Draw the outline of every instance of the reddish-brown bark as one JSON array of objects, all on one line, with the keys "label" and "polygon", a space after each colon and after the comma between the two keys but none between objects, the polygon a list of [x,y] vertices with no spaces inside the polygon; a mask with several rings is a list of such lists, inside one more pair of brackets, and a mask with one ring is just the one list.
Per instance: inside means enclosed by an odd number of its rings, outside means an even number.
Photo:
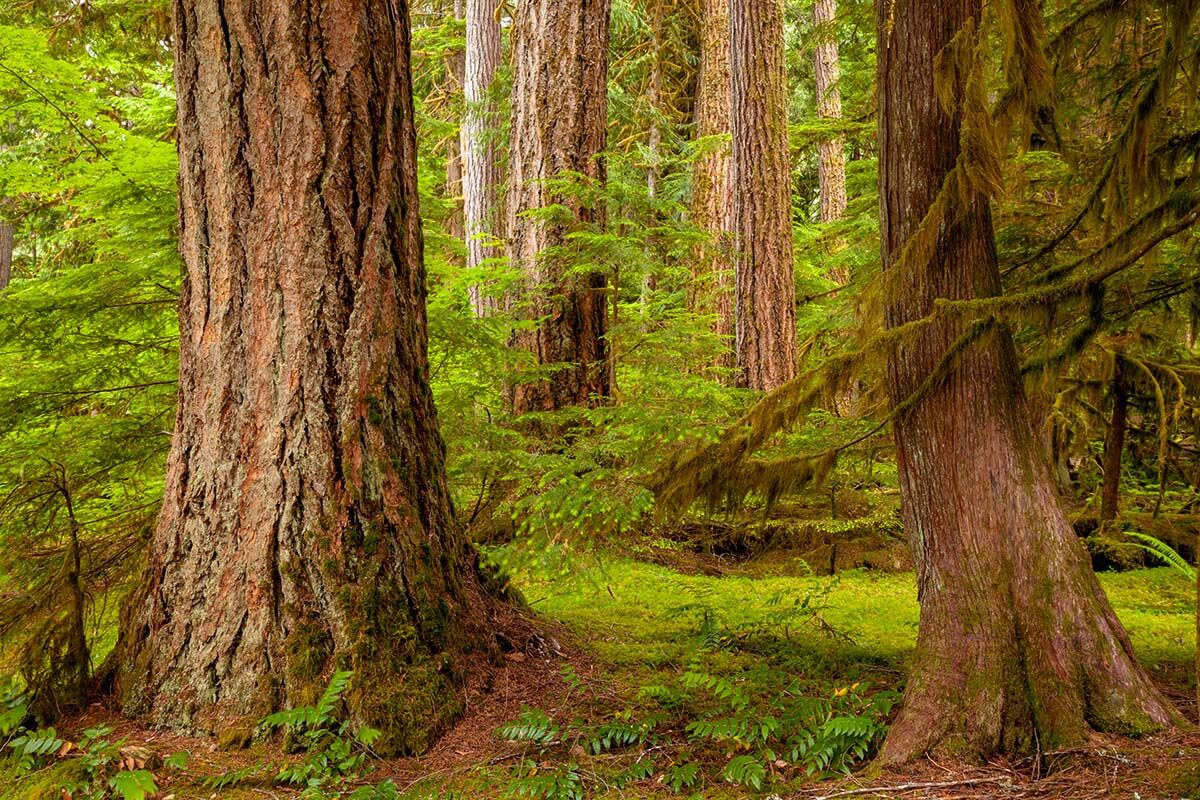
[{"label": "reddish-brown bark", "polygon": [[[688,303],[692,311],[714,315],[713,332],[729,340],[730,345],[724,356],[717,361],[719,366],[732,367],[734,327],[732,245],[734,222],[733,211],[732,156],[730,143],[708,146],[694,163],[693,182],[692,218],[697,227],[710,235],[711,241],[698,248],[693,263],[692,280],[688,288]],[[729,0],[703,0],[700,23],[700,69],[697,84],[695,119],[697,138],[729,136],[731,132],[731,94],[729,20]]]},{"label": "reddish-brown bark", "polygon": [[[517,344],[535,355],[538,366],[550,374],[514,386],[513,403],[516,413],[552,410],[575,404],[584,404],[609,393],[611,380],[604,337],[607,327],[607,281],[602,273],[571,274],[573,249],[566,236],[578,226],[602,224],[606,215],[602,204],[581,201],[577,194],[556,192],[548,182],[570,171],[602,184],[606,176],[602,155],[605,145],[610,0],[521,0],[517,7],[513,35],[513,105],[507,207],[508,255],[512,265],[522,270],[526,278],[525,297],[526,315],[542,321],[534,330],[520,335]],[[529,212],[562,203],[577,221],[571,225]]]},{"label": "reddish-brown bark", "polygon": [[[1153,686],[1092,572],[1086,552],[1063,514],[1019,384],[1017,356],[1008,330],[997,326],[956,357],[944,380],[894,422],[905,521],[917,566],[921,613],[917,647],[902,706],[881,753],[884,762],[901,762],[935,751],[963,758],[1058,748],[1081,742],[1091,729],[1134,733],[1173,723],[1178,714]],[[981,15],[981,0],[879,3],[878,46],[883,254],[885,267],[894,268],[902,246],[917,228],[960,152],[959,119],[941,110],[934,88],[934,59],[959,29]],[[995,295],[1001,290],[988,199],[978,194],[953,222],[943,226],[929,262],[908,264],[887,307],[887,324],[893,328],[928,315],[936,298],[970,299]],[[896,403],[915,393],[963,331],[965,323],[947,319],[925,326],[896,345],[889,359],[889,388]]]},{"label": "reddish-brown bark", "polygon": [[791,205],[791,175],[787,117],[787,91],[784,52],[783,6],[781,0],[740,0],[730,5],[734,220],[735,239],[736,357],[740,383],[751,388],[771,391],[795,376],[796,342]]},{"label": "reddish-brown bark", "polygon": [[[840,120],[842,115],[839,81],[840,77],[839,52],[836,34],[836,0],[815,0],[813,10],[814,34],[817,38],[814,54],[815,85],[818,117],[824,120]],[[818,144],[818,169],[820,204],[819,221],[829,222],[842,218],[847,205],[845,174],[844,142],[840,136],[823,138]],[[833,276],[843,284],[848,276]]]},{"label": "reddish-brown bark", "polygon": [[408,6],[399,0],[176,0],[174,44],[180,166],[180,237],[186,272],[180,300],[181,343],[179,405],[161,513],[149,546],[145,579],[126,605],[120,644],[119,696],[126,711],[163,724],[211,731],[252,722],[268,711],[315,700],[333,668],[355,670],[346,698],[353,719],[382,729],[385,753],[424,749],[463,709],[462,683],[469,652],[489,652],[491,640],[465,542],[453,519],[434,407],[427,381],[425,293],[409,56]]}]

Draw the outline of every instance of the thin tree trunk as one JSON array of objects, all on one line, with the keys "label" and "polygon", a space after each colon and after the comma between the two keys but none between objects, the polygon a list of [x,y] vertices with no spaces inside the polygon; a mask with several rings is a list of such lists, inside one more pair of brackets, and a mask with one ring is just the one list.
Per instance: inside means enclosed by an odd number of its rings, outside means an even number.
[{"label": "thin tree trunk", "polygon": [[791,208],[791,176],[787,116],[787,93],[784,52],[783,0],[739,0],[730,6],[734,214],[735,220],[736,354],[741,384],[764,391],[776,388],[795,376],[795,302]]},{"label": "thin tree trunk", "polygon": [[[461,132],[459,137],[451,137],[446,143],[446,193],[453,203],[453,208],[447,222],[447,231],[453,238],[462,240],[465,236],[465,223],[463,191],[463,158],[460,144]],[[447,53],[446,58],[447,75],[449,82],[449,91],[457,95],[463,95],[465,79],[465,52],[461,50],[454,50]],[[464,0],[454,0],[453,14],[456,20],[462,20],[464,16]]]},{"label": "thin tree trunk", "polygon": [[[652,11],[652,32],[650,72],[646,92],[646,98],[650,116],[647,138],[647,170],[646,175],[647,195],[652,204],[657,197],[659,190],[662,135],[660,124],[660,104],[662,92],[662,52],[663,0],[657,0]],[[655,262],[657,244],[653,235],[648,235],[646,239],[647,261],[651,266],[642,277],[640,300],[643,314],[647,313],[651,295],[657,286],[657,278],[652,267]]]},{"label": "thin tree trunk", "polygon": [[76,516],[72,495],[63,469],[59,489],[64,501],[68,518],[68,548],[65,557],[66,586],[70,600],[70,617],[68,623],[67,649],[62,666],[63,673],[61,677],[62,693],[59,699],[62,708],[77,708],[82,706],[85,699],[90,672],[90,655],[86,637],[85,622],[86,597],[82,583],[82,556],[80,540],[80,524]]},{"label": "thin tree trunk", "polygon": [[11,280],[11,271],[14,247],[14,226],[10,223],[0,221],[0,291],[4,290],[9,284]]},{"label": "thin tree trunk", "polygon": [[[694,258],[693,279],[689,287],[688,305],[692,311],[714,315],[713,332],[731,343],[723,356],[717,360],[717,366],[732,367],[734,329],[732,243],[734,224],[733,210],[732,157],[730,144],[724,143],[716,147],[709,146],[694,162],[692,217],[698,228],[708,233],[712,240],[698,249]],[[731,92],[729,22],[729,0],[702,0],[700,27],[700,68],[696,105],[696,136],[703,139],[731,134]]]},{"label": "thin tree trunk", "polygon": [[1110,394],[1112,401],[1112,411],[1105,442],[1100,518],[1102,526],[1115,520],[1119,507],[1119,498],[1121,470],[1127,427],[1128,405],[1128,389],[1125,360],[1119,355],[1115,355],[1112,381],[1110,385]]},{"label": "thin tree trunk", "polygon": [[408,4],[401,0],[176,0],[174,38],[180,168],[180,238],[186,273],[180,299],[181,335],[179,403],[160,517],[148,549],[146,578],[124,607],[117,692],[125,710],[157,723],[211,731],[253,722],[269,711],[315,701],[334,668],[355,672],[345,697],[352,720],[382,729],[381,753],[410,753],[425,749],[464,709],[463,685],[476,653],[488,658],[493,640],[467,546],[453,516],[428,375],[424,277],[409,50]]},{"label": "thin tree trunk", "polygon": [[[550,373],[514,386],[513,403],[516,413],[553,410],[610,394],[610,366],[606,353],[607,282],[603,273],[571,274],[573,248],[566,237],[574,228],[604,224],[605,210],[602,203],[582,201],[577,194],[558,192],[547,182],[571,170],[600,185],[605,179],[606,103],[610,0],[519,0],[513,36],[514,80],[507,221],[509,262],[525,274],[527,316],[541,321],[534,330],[518,335],[516,344],[533,353],[539,366]],[[529,212],[554,204],[564,205],[576,219],[571,225]]]},{"label": "thin tree trunk", "polygon": [[[817,41],[814,53],[815,85],[818,117],[823,120],[839,121],[842,116],[839,82],[840,78],[839,54],[836,30],[836,0],[815,0],[813,9],[814,31]],[[829,222],[842,218],[847,206],[844,145],[843,139],[839,136],[822,139],[818,144],[820,209],[819,218],[820,222]]]},{"label": "thin tree trunk", "polygon": [[[491,242],[502,238],[498,202],[501,179],[497,148],[499,122],[492,88],[501,59],[500,0],[466,0],[466,40],[464,94],[465,109],[461,140],[467,269],[478,270],[489,261],[502,256],[502,249]],[[484,285],[472,285],[469,290],[473,312],[480,317],[489,316],[504,307],[504,300]]]},{"label": "thin tree trunk", "polygon": [[[936,751],[964,758],[1059,748],[1083,742],[1091,729],[1134,733],[1173,723],[1179,714],[1156,690],[1092,572],[1087,554],[1063,513],[1020,386],[1016,351],[1007,329],[993,325],[956,356],[941,380],[894,423],[905,523],[915,555],[921,611],[918,641],[902,707],[885,743],[881,759],[894,764]],[[878,65],[882,231],[884,268],[894,269],[902,248],[919,226],[960,153],[960,120],[942,110],[934,88],[934,60],[961,28],[979,21],[982,0],[902,1],[878,4]],[[934,252],[908,265],[887,308],[890,329],[927,316],[937,298],[972,299],[996,295],[1001,289],[988,199],[977,193],[966,208],[954,209],[955,221],[939,226]],[[894,403],[911,397],[965,332],[967,323],[944,318],[906,337],[889,355],[888,382]]]}]

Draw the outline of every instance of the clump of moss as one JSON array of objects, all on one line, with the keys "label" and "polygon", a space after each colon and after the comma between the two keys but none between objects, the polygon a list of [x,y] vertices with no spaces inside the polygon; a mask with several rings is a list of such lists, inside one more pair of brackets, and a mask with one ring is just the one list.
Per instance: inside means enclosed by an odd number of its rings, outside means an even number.
[{"label": "clump of moss", "polygon": [[17,773],[15,766],[9,770],[0,771],[0,779],[10,788],[9,793],[0,793],[0,796],[16,798],[23,800],[60,800],[65,796],[64,787],[75,785],[87,779],[86,767],[81,759],[64,759],[56,762],[45,768],[23,776]]},{"label": "clump of moss", "polygon": [[217,737],[217,746],[220,751],[240,751],[248,748],[253,741],[254,731],[252,727],[246,724],[236,724],[221,731]]},{"label": "clump of moss", "polygon": [[314,618],[300,623],[284,643],[289,705],[293,707],[311,705],[316,702],[324,688],[324,676],[332,655],[333,643],[328,631]]}]

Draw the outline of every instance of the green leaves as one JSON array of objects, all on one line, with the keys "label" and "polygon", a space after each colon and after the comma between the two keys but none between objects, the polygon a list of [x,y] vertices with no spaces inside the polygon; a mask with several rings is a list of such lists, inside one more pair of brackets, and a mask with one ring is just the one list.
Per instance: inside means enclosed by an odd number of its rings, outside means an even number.
[{"label": "green leaves", "polygon": [[1131,531],[1125,531],[1125,535],[1133,539],[1136,546],[1155,556],[1163,562],[1176,570],[1190,581],[1195,582],[1197,578],[1196,568],[1192,565],[1167,543],[1147,534]]},{"label": "green leaves", "polygon": [[158,790],[153,773],[144,770],[118,772],[110,781],[110,785],[114,792],[124,800],[144,800],[151,795],[155,794]]},{"label": "green leaves", "polygon": [[544,746],[554,743],[559,738],[559,729],[545,712],[539,709],[525,708],[516,720],[501,726],[497,732],[500,737],[509,741],[518,742],[528,742]]},{"label": "green leaves", "polygon": [[16,759],[20,770],[26,773],[41,764],[46,758],[60,751],[67,743],[57,736],[56,730],[52,727],[35,731],[27,731],[13,738],[7,745]]},{"label": "green leaves", "polygon": [[748,755],[740,755],[732,759],[726,766],[722,773],[722,777],[726,780],[736,784],[749,786],[758,791],[762,791],[766,778],[766,770],[762,763],[755,757]]}]

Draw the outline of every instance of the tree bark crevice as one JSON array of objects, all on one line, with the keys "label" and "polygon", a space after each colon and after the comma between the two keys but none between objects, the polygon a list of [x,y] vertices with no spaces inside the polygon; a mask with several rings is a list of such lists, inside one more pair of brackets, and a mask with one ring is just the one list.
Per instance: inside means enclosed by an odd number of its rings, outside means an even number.
[{"label": "tree bark crevice", "polygon": [[382,729],[381,753],[421,752],[462,713],[465,681],[494,653],[491,601],[478,586],[473,557],[454,518],[428,375],[424,272],[415,168],[416,148],[409,64],[408,8],[402,0],[177,0],[175,45],[179,127],[181,251],[187,268],[180,297],[181,337],[179,402],[162,509],[148,549],[145,580],[123,608],[117,690],[124,710],[161,724],[217,733],[286,706],[312,703],[336,668],[355,671],[346,698],[353,720]]},{"label": "tree bark crevice", "polygon": [[794,282],[790,149],[788,133],[783,6],[781,0],[738,0],[729,7],[730,32],[732,120],[732,180],[734,196],[735,320],[736,361],[741,385],[760,390],[773,390],[796,375],[796,300]]},{"label": "tree bark crevice", "polygon": [[[906,527],[916,559],[921,614],[917,645],[903,705],[880,754],[885,764],[908,761],[929,753],[945,753],[958,759],[984,759],[996,753],[1025,753],[1081,744],[1092,730],[1133,734],[1176,723],[1180,715],[1151,683],[1092,571],[1089,558],[1062,510],[1021,388],[1016,350],[1007,327],[996,326],[958,355],[943,381],[893,424]],[[980,20],[981,0],[939,0],[934,6],[910,1],[878,4],[878,58],[881,224],[884,269],[895,269],[905,243],[915,233],[960,154],[960,119],[943,111],[934,87],[934,60],[959,30]],[[966,300],[999,295],[1001,286],[988,199],[978,194],[939,228],[936,245],[927,263],[905,265],[910,273],[888,300],[885,323],[893,329],[930,315],[937,299]],[[888,357],[888,388],[895,404],[910,396],[934,371],[970,322],[941,318],[897,343]]]}]

